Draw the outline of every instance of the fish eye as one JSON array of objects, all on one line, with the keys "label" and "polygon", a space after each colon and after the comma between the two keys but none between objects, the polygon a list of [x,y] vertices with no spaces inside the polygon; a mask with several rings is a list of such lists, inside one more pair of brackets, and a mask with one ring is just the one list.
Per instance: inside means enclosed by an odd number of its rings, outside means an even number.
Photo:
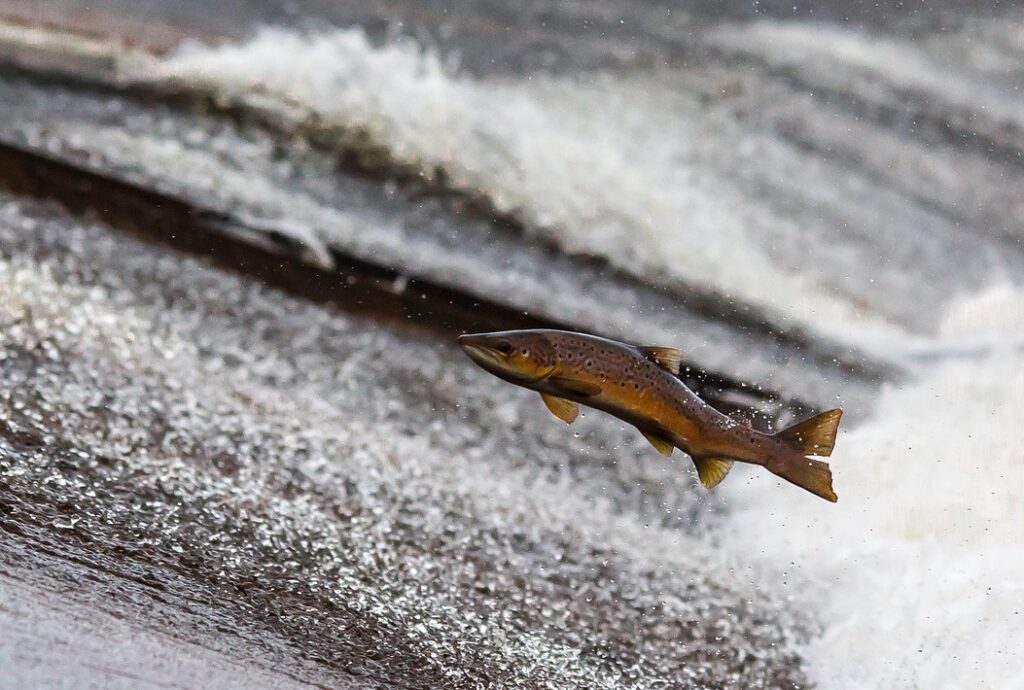
[{"label": "fish eye", "polygon": [[502,341],[497,345],[497,349],[501,352],[505,354],[509,354],[512,350],[512,346],[510,342],[506,341]]}]

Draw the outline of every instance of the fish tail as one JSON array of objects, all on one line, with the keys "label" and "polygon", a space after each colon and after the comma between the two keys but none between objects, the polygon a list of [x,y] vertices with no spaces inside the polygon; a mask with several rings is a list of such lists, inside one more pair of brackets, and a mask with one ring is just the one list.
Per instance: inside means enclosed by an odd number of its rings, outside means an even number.
[{"label": "fish tail", "polygon": [[832,409],[786,428],[776,433],[775,437],[802,455],[830,456],[833,450],[839,423],[842,415],[842,409]]},{"label": "fish tail", "polygon": [[828,463],[803,457],[790,457],[783,461],[769,463],[765,466],[774,474],[830,502],[837,502],[837,497],[832,486],[832,474]]}]

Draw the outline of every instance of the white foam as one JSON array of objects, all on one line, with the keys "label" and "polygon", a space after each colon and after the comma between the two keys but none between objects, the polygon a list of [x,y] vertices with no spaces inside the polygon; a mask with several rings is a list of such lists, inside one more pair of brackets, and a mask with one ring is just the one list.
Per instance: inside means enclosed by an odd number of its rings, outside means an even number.
[{"label": "white foam", "polygon": [[[849,337],[851,324],[888,336],[898,331],[865,301],[841,295],[821,282],[814,266],[784,266],[764,252],[759,236],[804,236],[799,224],[782,218],[741,190],[728,175],[709,166],[708,138],[735,124],[693,120],[686,115],[695,95],[667,93],[653,77],[597,75],[585,83],[576,77],[476,78],[453,73],[438,56],[406,40],[376,48],[358,28],[310,36],[268,28],[244,45],[184,48],[165,62],[162,77],[213,90],[223,99],[274,107],[291,116],[314,113],[320,121],[363,129],[401,160],[428,172],[441,167],[455,187],[483,192],[502,210],[516,213],[570,251],[603,256],[621,268],[653,280],[681,281],[706,287],[810,327]],[[736,132],[732,144],[742,144],[743,132]]]},{"label": "white foam", "polygon": [[[927,93],[973,111],[978,110],[1020,125],[1024,99],[1013,89],[993,88],[987,76],[1007,75],[1016,69],[1024,55],[1024,44],[1020,43],[1021,19],[1010,22],[977,23],[952,38],[906,40],[880,37],[860,31],[820,23],[759,21],[750,24],[723,27],[711,33],[710,39],[721,47],[740,52],[757,54],[774,63],[796,68],[815,77],[847,86],[862,75],[869,75],[877,84]],[[978,50],[976,46],[988,44],[990,50]],[[1002,50],[995,50],[1000,38]]]},{"label": "white foam", "polygon": [[[826,631],[805,650],[810,674],[822,689],[927,688],[934,690],[972,688],[1024,688],[1024,456],[1024,354],[997,351],[982,359],[951,361],[935,367],[917,382],[886,391],[872,419],[858,429],[842,433],[832,460],[839,503],[834,505],[795,494],[789,487],[765,488],[763,475],[727,488],[738,499],[729,534],[734,548],[747,554],[757,551],[772,567],[792,570],[782,585],[792,588],[796,601],[819,610]],[[952,306],[943,330],[950,336],[983,329],[1018,326],[1024,318],[1024,295],[1002,287]]]},{"label": "white foam", "polygon": [[956,300],[948,308],[939,330],[940,334],[945,337],[953,337],[986,334],[1009,343],[1018,342],[1024,334],[1024,309],[1022,305],[1020,292],[1010,282],[1002,282],[975,296]]},{"label": "white foam", "polygon": [[982,359],[1000,353],[1006,356],[1024,353],[1024,310],[1019,307],[1020,298],[1018,288],[1008,281],[1004,281],[973,297],[954,299],[949,306],[934,338],[909,338],[894,344],[889,356],[909,365],[966,358]]}]

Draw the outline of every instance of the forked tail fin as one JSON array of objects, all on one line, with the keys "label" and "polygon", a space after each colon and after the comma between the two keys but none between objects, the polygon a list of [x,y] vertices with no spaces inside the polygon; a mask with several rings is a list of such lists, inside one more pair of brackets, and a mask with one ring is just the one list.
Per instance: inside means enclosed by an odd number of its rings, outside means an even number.
[{"label": "forked tail fin", "polygon": [[827,462],[800,457],[793,457],[783,462],[770,464],[766,467],[776,475],[830,502],[837,502],[837,496],[832,487],[832,474]]},{"label": "forked tail fin", "polygon": [[839,423],[842,413],[842,409],[833,409],[779,431],[775,436],[784,442],[802,455],[830,456],[834,446]]},{"label": "forked tail fin", "polygon": [[767,464],[767,468],[775,474],[798,486],[820,497],[832,502],[838,501],[832,486],[832,475],[828,464],[823,461],[801,457],[805,455],[830,456],[833,450],[839,423],[842,413],[842,409],[833,409],[793,425],[775,434],[776,438],[795,452],[791,455],[786,454],[784,459]]}]

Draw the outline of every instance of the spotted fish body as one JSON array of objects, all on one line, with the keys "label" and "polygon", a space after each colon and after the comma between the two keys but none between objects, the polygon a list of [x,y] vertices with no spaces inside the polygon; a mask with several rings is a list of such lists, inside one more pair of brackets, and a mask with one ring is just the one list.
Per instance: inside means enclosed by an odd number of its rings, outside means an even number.
[{"label": "spotted fish body", "polygon": [[553,330],[526,330],[461,336],[459,343],[475,362],[492,373],[512,383],[539,392],[552,413],[570,424],[576,418],[579,404],[604,411],[637,427],[659,452],[667,456],[677,447],[692,457],[703,485],[710,487],[720,482],[735,461],[764,466],[770,471],[830,501],[835,501],[828,464],[805,456],[831,454],[841,410],[832,410],[773,435],[759,432],[724,415],[705,403],[678,378],[679,353],[672,348],[635,346],[582,333]]}]

